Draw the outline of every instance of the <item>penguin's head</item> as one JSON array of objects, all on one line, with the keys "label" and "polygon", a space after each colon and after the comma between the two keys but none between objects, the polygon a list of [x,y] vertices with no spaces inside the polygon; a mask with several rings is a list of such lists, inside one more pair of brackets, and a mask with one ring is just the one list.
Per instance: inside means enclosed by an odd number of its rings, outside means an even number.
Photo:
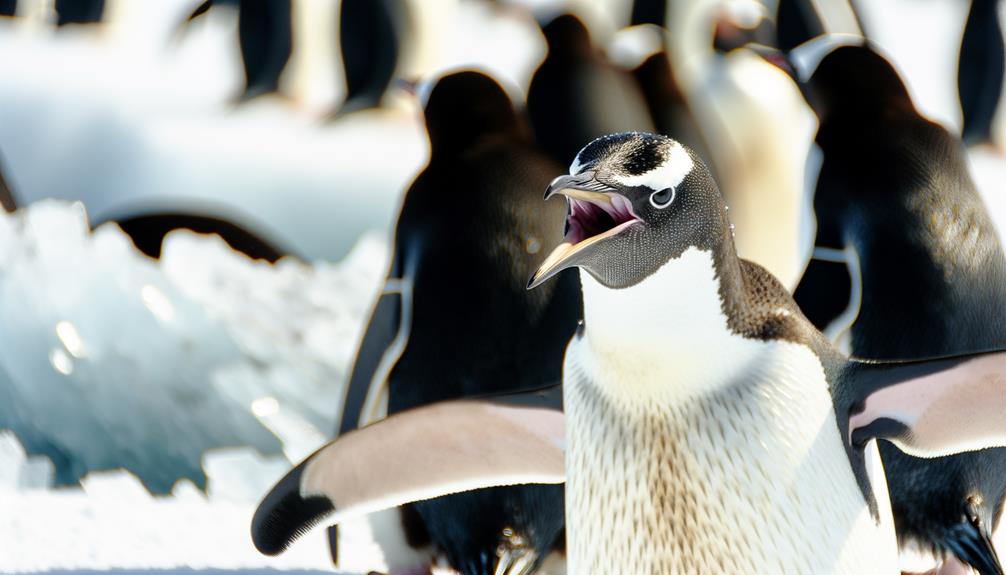
[{"label": "penguin's head", "polygon": [[831,118],[843,118],[847,117],[866,118],[895,109],[913,108],[912,100],[904,83],[892,64],[869,44],[839,46],[822,57],[813,72],[807,75],[805,94],[815,112],[822,121]]},{"label": "penguin's head", "polygon": [[559,15],[541,26],[543,34],[547,43],[550,56],[570,55],[592,51],[591,37],[587,27],[577,16],[567,13]]},{"label": "penguin's head", "polygon": [[[755,51],[790,75],[798,85],[807,102],[821,121],[844,118],[868,118],[892,109],[912,108],[912,102],[906,87],[892,64],[870,43],[861,36],[850,34],[830,34],[817,37],[798,46],[787,53],[757,45],[749,46]],[[852,122],[858,126],[862,122]]]},{"label": "penguin's head", "polygon": [[717,186],[706,167],[694,152],[672,139],[661,135],[633,132],[606,136],[595,140],[581,150],[570,168],[570,174],[554,179],[546,190],[545,199],[561,194],[567,201],[564,241],[550,254],[529,281],[528,288],[536,287],[563,269],[579,266],[606,287],[617,289],[633,286],[652,274],[670,260],[678,258],[691,246],[710,251],[731,236],[726,208]]},{"label": "penguin's head", "polygon": [[487,75],[474,71],[463,71],[446,75],[434,84],[426,100],[424,115],[433,153],[454,153],[466,150],[487,134],[523,134],[522,125],[507,93],[501,85]]}]

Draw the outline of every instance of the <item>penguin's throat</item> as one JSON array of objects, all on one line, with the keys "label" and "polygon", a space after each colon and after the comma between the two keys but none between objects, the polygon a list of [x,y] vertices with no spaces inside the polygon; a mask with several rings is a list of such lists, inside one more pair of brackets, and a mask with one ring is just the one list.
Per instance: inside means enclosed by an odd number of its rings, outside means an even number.
[{"label": "penguin's throat", "polygon": [[691,339],[705,334],[719,337],[729,335],[720,292],[720,279],[715,270],[713,252],[691,247],[676,258],[670,259],[649,276],[629,287],[616,289],[607,287],[587,273],[580,271],[584,294],[585,323],[592,336],[608,334],[618,341],[640,344],[659,336],[653,343],[660,346],[659,340],[684,338]]},{"label": "penguin's throat", "polygon": [[[620,373],[627,369],[635,371],[639,365],[654,367],[634,380],[639,387],[633,393],[643,390],[659,395],[670,392],[687,395],[704,392],[708,385],[728,379],[734,374],[722,372],[741,368],[758,350],[758,346],[730,330],[720,294],[720,279],[715,269],[713,252],[692,247],[668,262],[642,281],[628,288],[611,289],[581,270],[584,308],[585,342],[593,350],[590,361],[599,372]],[[670,372],[676,373],[674,389],[669,389],[665,375]],[[724,354],[733,358],[731,362],[709,361]],[[695,389],[684,389],[683,383],[695,383]],[[709,378],[711,364],[718,377]]]},{"label": "penguin's throat", "polygon": [[628,199],[618,194],[609,194],[605,196],[611,201],[604,202],[592,201],[572,197],[568,197],[566,227],[564,238],[564,242],[574,246],[587,240],[613,235],[634,223],[641,222],[640,218],[636,216]]}]

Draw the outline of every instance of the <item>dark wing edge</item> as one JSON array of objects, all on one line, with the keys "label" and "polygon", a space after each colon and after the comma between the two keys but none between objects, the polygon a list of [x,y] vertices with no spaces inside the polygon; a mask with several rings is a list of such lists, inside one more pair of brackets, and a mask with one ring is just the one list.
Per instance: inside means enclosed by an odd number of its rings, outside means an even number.
[{"label": "dark wing edge", "polygon": [[555,484],[565,482],[564,462],[565,418],[556,409],[518,406],[527,404],[510,396],[507,403],[480,401],[448,401],[405,411],[334,439],[296,466],[267,494],[253,516],[251,528],[252,539],[257,549],[267,555],[279,554],[310,529],[325,520],[332,523],[413,502],[481,488],[525,484]]},{"label": "dark wing edge", "polygon": [[852,445],[861,446],[873,439],[887,439],[910,455],[929,458],[992,447],[1006,446],[1006,369],[1006,351],[992,351],[923,360],[896,362],[872,362],[851,360],[846,375],[855,392],[849,415],[849,440]]}]

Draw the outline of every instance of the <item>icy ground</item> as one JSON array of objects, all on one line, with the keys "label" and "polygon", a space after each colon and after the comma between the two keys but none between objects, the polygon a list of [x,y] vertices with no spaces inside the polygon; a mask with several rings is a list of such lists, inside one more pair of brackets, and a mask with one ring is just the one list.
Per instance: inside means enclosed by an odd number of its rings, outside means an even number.
[{"label": "icy ground", "polygon": [[[295,462],[317,448],[332,431],[346,373],[377,287],[386,269],[387,245],[381,237],[365,236],[342,263],[309,265],[287,259],[274,266],[246,259],[215,237],[176,233],[168,238],[161,263],[141,256],[116,226],[103,226],[90,235],[82,205],[46,200],[13,215],[0,214],[0,430],[0,481],[0,572],[100,569],[317,569],[331,572],[323,530],[318,530],[279,559],[257,554],[247,532],[257,499]],[[352,573],[381,567],[379,556],[362,522],[345,527],[342,568]]]}]

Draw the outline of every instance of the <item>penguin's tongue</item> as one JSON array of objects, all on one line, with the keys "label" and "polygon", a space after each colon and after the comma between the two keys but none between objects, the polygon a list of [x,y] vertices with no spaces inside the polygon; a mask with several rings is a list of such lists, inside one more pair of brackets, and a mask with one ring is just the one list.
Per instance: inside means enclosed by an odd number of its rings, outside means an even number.
[{"label": "penguin's tongue", "polygon": [[605,233],[625,224],[640,220],[632,211],[631,203],[621,195],[612,194],[608,196],[610,202],[597,203],[572,197],[568,198],[568,208],[564,243],[575,245],[585,240]]}]

